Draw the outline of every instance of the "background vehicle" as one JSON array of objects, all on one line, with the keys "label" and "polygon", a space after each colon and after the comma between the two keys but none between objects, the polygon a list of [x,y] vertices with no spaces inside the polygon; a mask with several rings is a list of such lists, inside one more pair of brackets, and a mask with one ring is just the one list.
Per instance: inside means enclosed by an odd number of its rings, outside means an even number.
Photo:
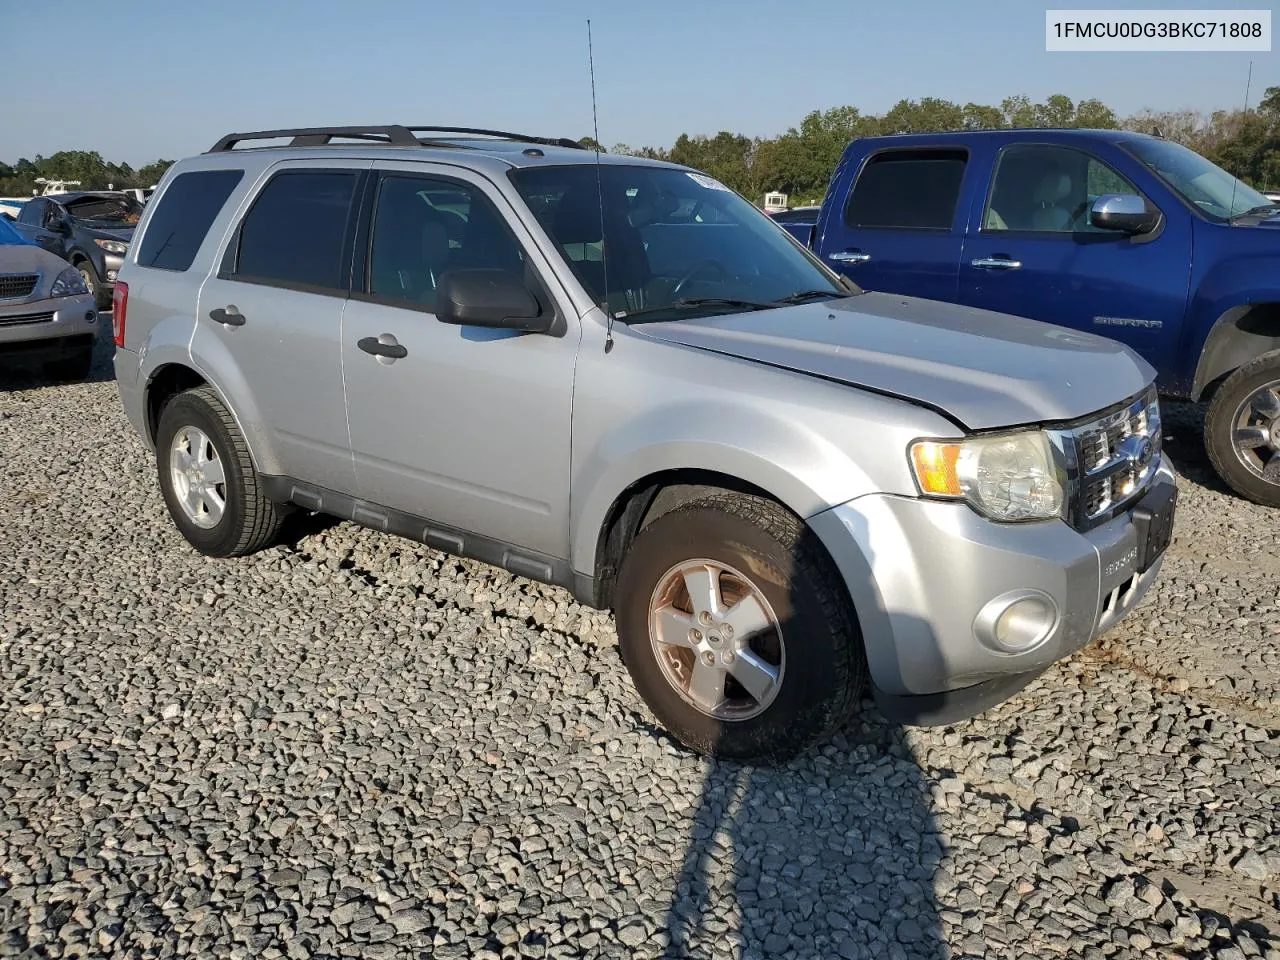
[{"label": "background vehicle", "polygon": [[[954,722],[999,701],[1130,612],[1159,573],[1177,494],[1162,454],[1152,368],[1117,342],[1001,315],[857,290],[780,232],[763,213],[713,178],[678,165],[586,152],[571,141],[397,126],[237,133],[167,171],[122,269],[114,310],[116,382],[127,417],[155,453],[161,491],[176,525],[194,547],[213,556],[243,555],[271,542],[289,505],[334,514],[569,588],[581,602],[615,610],[624,661],[652,712],[685,744],[710,754],[750,759],[785,758],[844,719],[868,672],[883,710],[913,722]],[[290,147],[236,148],[239,143],[284,137]]]},{"label": "background vehicle", "polygon": [[1156,367],[1163,395],[1210,401],[1205,440],[1214,468],[1234,490],[1261,503],[1280,506],[1280,207],[1192,151],[1164,139],[1121,131],[1017,129],[862,139],[846,147],[814,231],[813,248],[824,260],[868,289],[907,294],[1010,313],[1110,336],[1130,346]]},{"label": "background vehicle", "polygon": [[114,282],[143,208],[136,200],[120,194],[107,192],[70,192],[32,198],[25,204],[14,226],[30,240],[54,254],[67,260],[79,270],[91,292],[95,294],[100,309],[110,309]]},{"label": "background vehicle", "polygon": [[799,206],[788,210],[770,214],[773,219],[780,224],[790,233],[803,243],[807,244],[811,241],[812,232],[821,209],[820,205]]},{"label": "background vehicle", "polygon": [[43,363],[45,372],[58,379],[79,380],[88,375],[99,328],[98,317],[93,298],[78,271],[64,260],[29,242],[8,222],[0,221],[0,360],[16,359]]}]

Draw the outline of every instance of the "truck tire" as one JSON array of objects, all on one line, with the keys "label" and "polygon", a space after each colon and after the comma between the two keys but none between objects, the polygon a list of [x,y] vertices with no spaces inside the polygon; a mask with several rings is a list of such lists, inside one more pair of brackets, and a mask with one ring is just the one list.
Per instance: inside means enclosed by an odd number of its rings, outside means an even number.
[{"label": "truck tire", "polygon": [[1225,380],[1212,399],[1205,422],[1205,441],[1207,453],[1216,472],[1234,491],[1253,501],[1266,506],[1280,506],[1280,350],[1260,356],[1238,368]]},{"label": "truck tire", "polygon": [[85,344],[81,344],[69,349],[65,355],[56,360],[50,361],[44,364],[44,371],[47,377],[57,382],[73,382],[82,381],[87,378],[92,366],[94,346],[92,342]]},{"label": "truck tire", "polygon": [[724,492],[684,505],[652,521],[635,539],[620,569],[615,610],[622,655],[638,691],[658,721],[684,745],[704,755],[763,764],[784,763],[845,720],[859,701],[866,672],[861,636],[848,594],[830,558],[803,521],[770,500]]},{"label": "truck tire", "polygon": [[200,553],[215,557],[244,556],[269,545],[278,536],[286,508],[265,498],[247,446],[231,414],[213,388],[202,386],[174,395],[162,409],[156,436],[156,456],[159,481],[164,500],[180,532]]}]

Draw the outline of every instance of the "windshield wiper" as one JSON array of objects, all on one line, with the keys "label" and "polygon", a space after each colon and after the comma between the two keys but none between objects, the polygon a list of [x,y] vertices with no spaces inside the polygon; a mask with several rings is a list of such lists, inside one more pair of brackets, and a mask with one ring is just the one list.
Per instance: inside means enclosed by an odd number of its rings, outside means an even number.
[{"label": "windshield wiper", "polygon": [[839,291],[831,290],[812,289],[799,291],[773,301],[778,304],[797,304],[820,298],[837,298],[843,296]]},{"label": "windshield wiper", "polygon": [[1273,213],[1280,209],[1280,204],[1270,203],[1262,204],[1231,216],[1228,220],[1233,221],[1253,216],[1260,216],[1269,213]]},{"label": "windshield wiper", "polygon": [[742,299],[709,297],[705,298],[682,298],[671,303],[632,311],[618,311],[614,313],[614,319],[630,322],[640,317],[666,312],[685,313],[708,307],[725,307],[747,311],[769,309],[776,307],[777,303],[760,302]]}]

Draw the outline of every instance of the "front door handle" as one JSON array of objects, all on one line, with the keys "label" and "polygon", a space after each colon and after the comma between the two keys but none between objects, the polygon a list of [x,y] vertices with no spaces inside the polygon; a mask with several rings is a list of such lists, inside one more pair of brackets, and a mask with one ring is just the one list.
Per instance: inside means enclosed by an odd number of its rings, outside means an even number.
[{"label": "front door handle", "polygon": [[993,257],[989,258],[979,258],[971,260],[971,266],[984,269],[998,269],[1011,270],[1020,268],[1022,264],[1020,260],[1015,260],[1004,257]]},{"label": "front door handle", "polygon": [[365,337],[360,339],[357,344],[360,349],[381,359],[394,360],[407,356],[407,349],[398,343],[393,335],[384,333],[377,337]]},{"label": "front door handle", "polygon": [[233,305],[229,305],[225,308],[216,308],[210,311],[209,316],[213,320],[227,326],[240,326],[245,324],[246,320],[245,316],[239,312],[237,308]]},{"label": "front door handle", "polygon": [[870,254],[858,251],[838,251],[829,255],[828,259],[835,262],[848,263],[861,263],[869,261],[871,258]]}]

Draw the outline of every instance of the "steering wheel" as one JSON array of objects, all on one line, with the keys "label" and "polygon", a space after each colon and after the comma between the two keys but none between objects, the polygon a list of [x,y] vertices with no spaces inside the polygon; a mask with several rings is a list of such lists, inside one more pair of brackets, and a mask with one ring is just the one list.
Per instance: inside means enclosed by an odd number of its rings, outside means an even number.
[{"label": "steering wheel", "polygon": [[719,261],[713,258],[707,258],[697,263],[680,278],[672,288],[670,295],[673,299],[680,299],[680,295],[685,285],[706,268],[710,267],[715,269],[719,274],[721,278],[727,280],[730,275],[728,269]]}]

